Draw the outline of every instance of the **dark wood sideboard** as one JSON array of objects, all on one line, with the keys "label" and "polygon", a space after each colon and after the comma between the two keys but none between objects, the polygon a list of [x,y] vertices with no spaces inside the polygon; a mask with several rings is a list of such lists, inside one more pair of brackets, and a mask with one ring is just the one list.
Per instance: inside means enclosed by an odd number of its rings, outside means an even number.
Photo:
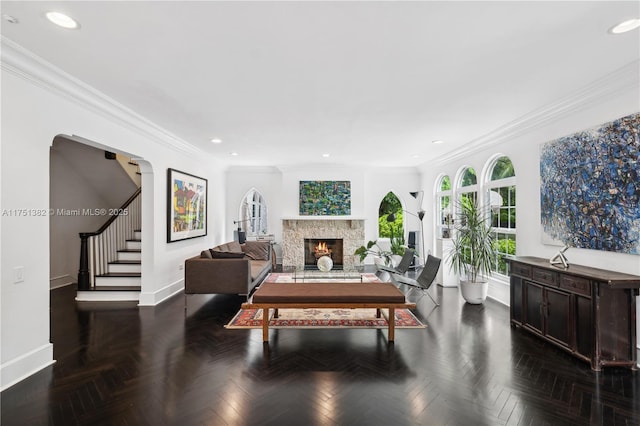
[{"label": "dark wood sideboard", "polygon": [[599,371],[606,366],[618,366],[637,370],[636,325],[636,296],[640,287],[640,276],[570,264],[567,268],[552,266],[549,260],[535,257],[513,257],[508,259],[510,263],[510,315],[512,324],[528,331],[558,346],[580,359],[590,362],[592,370]]}]

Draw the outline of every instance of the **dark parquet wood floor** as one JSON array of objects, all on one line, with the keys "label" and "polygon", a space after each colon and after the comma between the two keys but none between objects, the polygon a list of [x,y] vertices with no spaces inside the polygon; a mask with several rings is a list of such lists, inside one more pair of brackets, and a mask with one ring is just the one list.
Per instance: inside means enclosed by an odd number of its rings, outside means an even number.
[{"label": "dark parquet wood floor", "polygon": [[427,296],[420,300],[417,315],[429,326],[425,329],[397,329],[395,345],[387,345],[386,330],[273,330],[269,347],[263,346],[260,330],[228,330],[223,327],[237,311],[244,298],[233,296],[188,296],[186,316],[182,294],[154,308],[127,304],[103,306],[76,305],[73,287],[51,291],[51,335],[56,363],[1,393],[1,425],[22,425],[375,425],[640,425],[640,374],[629,370],[608,369],[600,373],[592,372],[588,365],[510,325],[508,308],[491,301],[479,306],[465,305],[455,288],[432,287],[433,293],[442,303],[436,310]]}]

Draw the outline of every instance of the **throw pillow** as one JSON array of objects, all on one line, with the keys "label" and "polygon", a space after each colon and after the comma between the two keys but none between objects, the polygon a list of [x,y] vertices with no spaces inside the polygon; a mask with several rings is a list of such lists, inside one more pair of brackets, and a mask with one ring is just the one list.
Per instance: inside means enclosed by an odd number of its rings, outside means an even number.
[{"label": "throw pillow", "polygon": [[245,254],[242,252],[236,252],[216,251],[212,251],[211,254],[214,259],[219,258],[243,258]]},{"label": "throw pillow", "polygon": [[243,247],[244,253],[249,257],[254,260],[269,260],[270,244],[265,242],[259,241],[246,241]]},{"label": "throw pillow", "polygon": [[201,253],[201,258],[205,258],[212,259],[211,251],[209,250],[203,250]]}]

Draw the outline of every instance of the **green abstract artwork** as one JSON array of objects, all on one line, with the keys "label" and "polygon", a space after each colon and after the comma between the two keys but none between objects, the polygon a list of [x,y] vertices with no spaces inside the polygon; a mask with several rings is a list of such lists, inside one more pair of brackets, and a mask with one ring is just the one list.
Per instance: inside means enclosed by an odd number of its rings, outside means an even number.
[{"label": "green abstract artwork", "polygon": [[299,192],[299,214],[311,216],[338,216],[351,214],[351,194],[350,181],[300,181]]}]

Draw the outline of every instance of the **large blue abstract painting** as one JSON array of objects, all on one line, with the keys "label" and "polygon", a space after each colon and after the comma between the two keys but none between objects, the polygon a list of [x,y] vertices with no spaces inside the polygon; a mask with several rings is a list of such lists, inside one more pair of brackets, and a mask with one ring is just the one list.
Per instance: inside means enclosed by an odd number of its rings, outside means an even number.
[{"label": "large blue abstract painting", "polygon": [[351,192],[350,181],[300,181],[299,200],[299,215],[334,216],[351,214]]},{"label": "large blue abstract painting", "polygon": [[565,245],[582,248],[640,255],[640,112],[605,124],[546,143],[541,146],[540,166],[541,182],[541,219],[544,243]]}]

